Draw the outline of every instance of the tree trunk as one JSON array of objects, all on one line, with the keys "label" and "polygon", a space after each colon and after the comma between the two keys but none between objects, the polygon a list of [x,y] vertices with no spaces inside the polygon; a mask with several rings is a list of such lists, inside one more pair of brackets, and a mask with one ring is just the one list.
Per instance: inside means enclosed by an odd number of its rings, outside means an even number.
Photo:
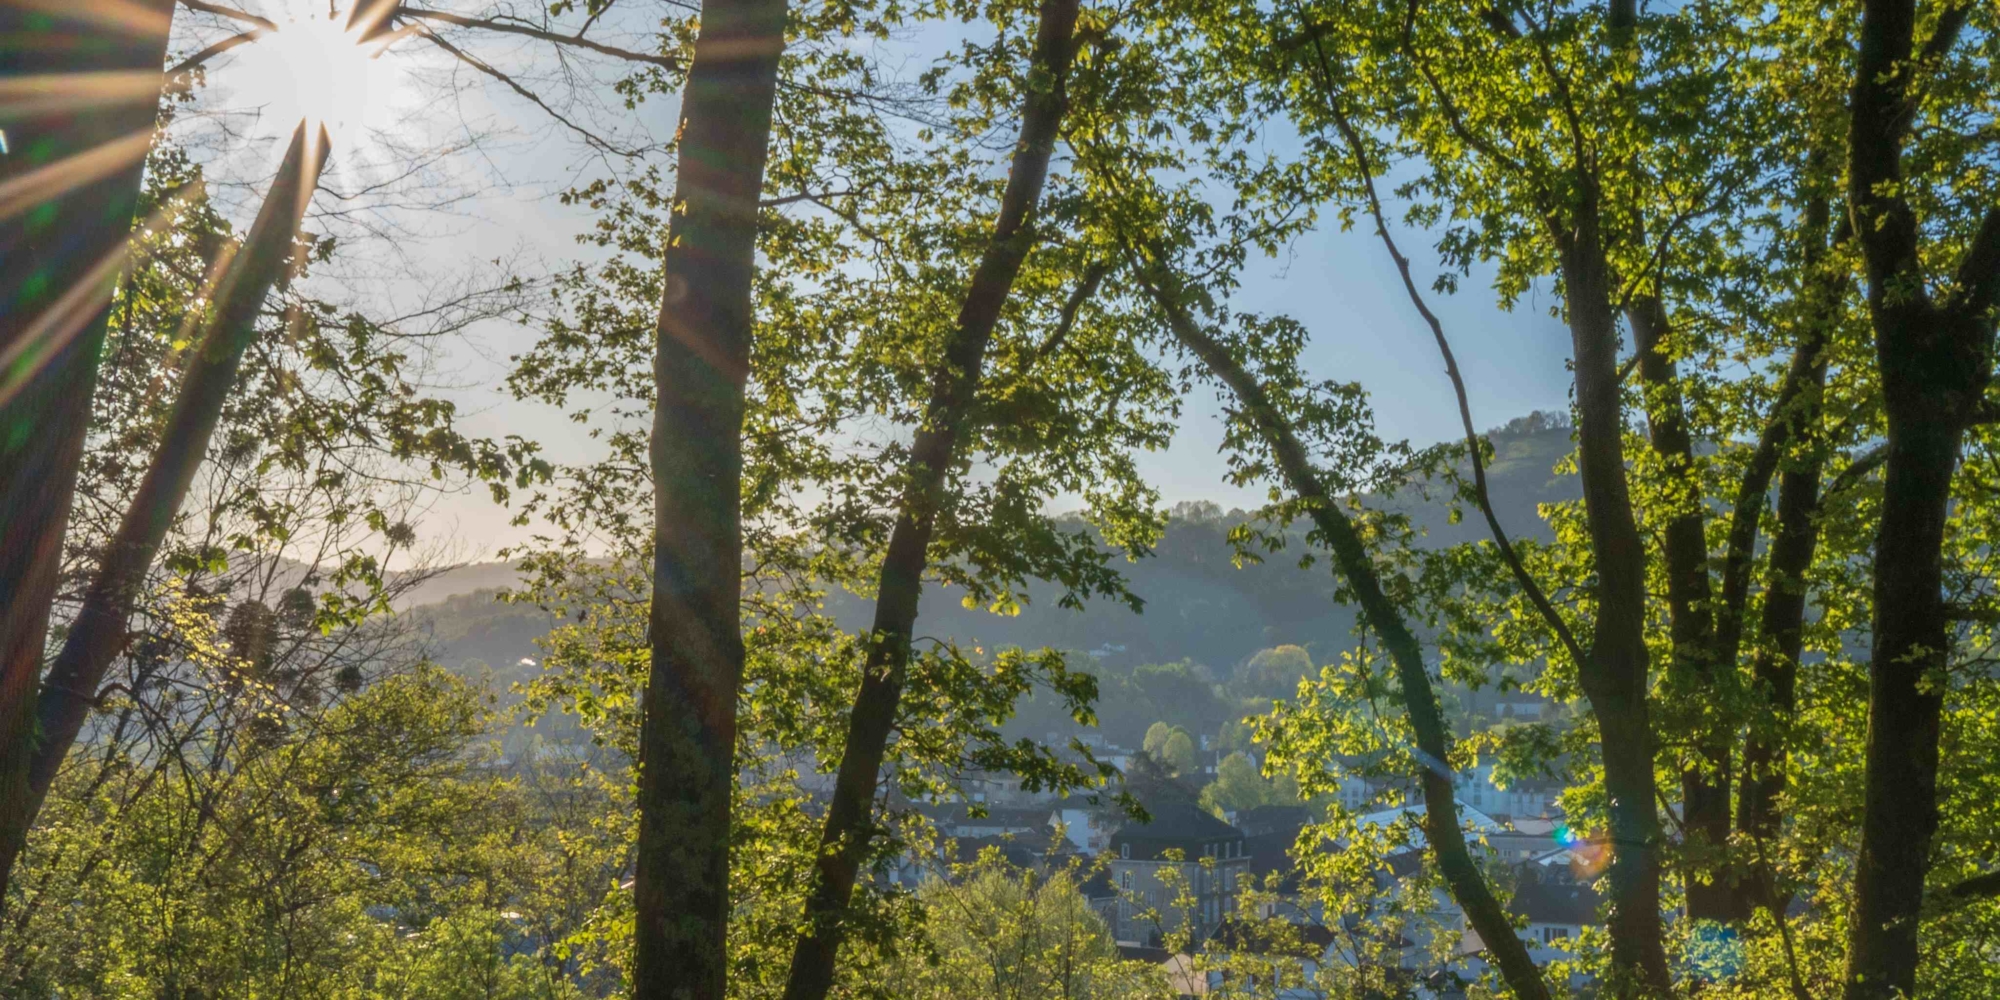
[{"label": "tree trunk", "polygon": [[[1938,822],[1936,777],[1943,691],[1941,676],[1947,660],[1950,639],[1942,596],[1942,543],[1950,485],[1962,434],[1962,418],[1951,412],[1946,384],[1967,381],[1954,352],[1906,352],[1946,363],[1922,365],[1916,357],[1890,357],[1924,332],[1877,322],[1890,422],[1881,521],[1878,531],[1873,581],[1875,638],[1871,655],[1865,798],[1846,979],[1849,1000],[1914,995],[1918,928],[1930,842]],[[1888,376],[1891,367],[1905,369],[1899,377]]]},{"label": "tree trunk", "polygon": [[246,351],[255,338],[264,303],[274,287],[282,287],[290,275],[300,220],[315,187],[327,149],[324,132],[308,143],[306,125],[300,125],[244,243],[234,252],[214,293],[196,351],[190,359],[159,447],[103,556],[61,650],[44,679],[36,710],[41,739],[29,767],[30,799],[26,819],[31,824],[91,709],[108,668],[126,644],[128,619],[154,559],[202,462]]},{"label": "tree trunk", "polygon": [[1767,560],[1764,602],[1757,627],[1763,640],[1752,662],[1752,681],[1759,709],[1748,722],[1738,796],[1736,829],[1759,848],[1750,869],[1733,887],[1738,916],[1746,916],[1759,906],[1782,910],[1773,873],[1761,848],[1778,834],[1781,824],[1776,802],[1783,789],[1784,729],[1796,711],[1795,686],[1807,592],[1804,577],[1813,562],[1818,539],[1819,488],[1825,444],[1820,437],[1827,347],[1849,285],[1846,272],[1823,261],[1831,213],[1826,198],[1816,198],[1806,208],[1805,294],[1810,295],[1798,345],[1765,431],[1739,489],[1724,573],[1720,656],[1733,665],[1740,647],[1757,524],[1772,477],[1785,451],[1803,447],[1805,456],[1788,465],[1780,479],[1775,529]]},{"label": "tree trunk", "polygon": [[1165,316],[1176,338],[1231,390],[1271,450],[1288,488],[1302,499],[1360,605],[1365,621],[1377,632],[1396,667],[1423,766],[1419,779],[1425,802],[1425,834],[1451,892],[1517,998],[1539,1000],[1550,996],[1545,983],[1466,845],[1455,800],[1449,758],[1451,739],[1427,674],[1421,648],[1397,608],[1384,593],[1373,562],[1352,525],[1325,488],[1305,448],[1258,381],[1239,364],[1226,347],[1202,329],[1189,314],[1178,291],[1156,274],[1146,274],[1148,263],[1136,263],[1149,294]]},{"label": "tree trunk", "polygon": [[1610,804],[1609,918],[1616,990],[1622,994],[1646,990],[1665,995],[1672,987],[1664,953],[1660,907],[1660,840],[1648,699],[1648,654],[1644,640],[1646,556],[1630,504],[1622,446],[1623,420],[1617,365],[1618,336],[1610,294],[1611,282],[1592,194],[1576,210],[1571,229],[1560,234],[1561,270],[1566,289],[1567,319],[1573,340],[1580,478],[1596,570],[1596,625],[1588,659],[1579,668],[1579,681],[1599,722],[1604,781]]},{"label": "tree trunk", "polygon": [[1915,996],[1919,929],[1929,851],[1938,820],[1939,734],[1950,638],[1943,593],[1943,541],[1952,481],[1965,429],[1989,381],[1994,327],[1991,311],[2000,296],[2000,209],[1989,209],[1962,262],[1948,300],[1938,304],[1928,295],[1916,213],[1900,193],[1902,144],[1908,128],[1916,11],[1914,0],[1869,0],[1864,4],[1850,113],[1848,195],[1852,223],[1866,262],[1868,302],[1888,423],[1883,495],[1873,574],[1874,618],[1863,814],[1845,979],[1847,1000]]},{"label": "tree trunk", "polygon": [[[1817,455],[1780,478],[1776,529],[1769,551],[1765,597],[1758,627],[1767,642],[1752,661],[1753,677],[1762,707],[1761,718],[1752,719],[1744,750],[1737,828],[1755,843],[1769,842],[1780,832],[1781,819],[1776,802],[1784,787],[1785,744],[1781,728],[1796,714],[1796,670],[1802,650],[1802,634],[1807,592],[1803,576],[1814,559],[1818,537],[1817,515],[1821,462]],[[1780,907],[1770,867],[1759,857],[1753,877],[1738,884],[1739,907],[1763,906]]]},{"label": "tree trunk", "polygon": [[1730,829],[1731,752],[1728,720],[1710,717],[1716,706],[1728,703],[1719,690],[1734,662],[1719,660],[1706,539],[1705,512],[1675,363],[1661,347],[1668,326],[1664,304],[1657,296],[1637,296],[1628,312],[1645,393],[1650,443],[1665,467],[1673,494],[1662,536],[1673,660],[1670,676],[1701,714],[1692,720],[1695,757],[1681,772],[1687,913],[1690,918],[1722,921],[1735,920],[1734,897],[1725,881],[1713,877],[1721,869]]},{"label": "tree trunk", "polygon": [[173,0],[134,0],[111,12],[109,0],[76,0],[72,8],[10,0],[0,4],[0,34],[11,40],[0,57],[0,81],[53,74],[138,74],[139,83],[106,104],[8,116],[5,133],[12,152],[0,161],[0,335],[0,910],[5,908],[7,879],[28,830],[31,807],[26,770],[35,740],[34,703],[69,512],[95,383],[105,319],[140,188],[141,166],[154,129],[165,52]]},{"label": "tree trunk", "polygon": [[750,351],[757,223],[787,11],[786,0],[704,0],[692,64],[683,94],[676,201],[662,263],[664,293],[656,333],[656,409],[650,456],[656,503],[650,616],[651,672],[642,698],[636,855],[633,996],[639,1000],[722,1000],[726,991],[729,854],[738,690],[742,671],[741,439]]},{"label": "tree trunk", "polygon": [[967,429],[987,349],[1001,309],[1035,238],[1031,217],[1040,200],[1067,101],[1065,84],[1074,53],[1079,0],[1043,0],[1017,144],[994,229],[969,285],[909,453],[899,509],[880,572],[874,622],[832,798],[828,806],[813,885],[807,901],[807,925],[796,946],[785,994],[786,1000],[821,1000],[831,988],[855,881],[873,835],[873,807],[877,783],[905,681],[928,550],[951,468],[958,462],[958,441]]}]

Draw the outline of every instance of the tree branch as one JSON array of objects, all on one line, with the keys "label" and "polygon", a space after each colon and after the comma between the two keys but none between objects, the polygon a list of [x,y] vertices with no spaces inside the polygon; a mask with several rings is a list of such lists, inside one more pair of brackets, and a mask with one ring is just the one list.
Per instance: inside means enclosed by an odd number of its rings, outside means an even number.
[{"label": "tree branch", "polygon": [[2000,895],[2000,869],[1958,882],[1946,890],[1946,895],[1953,900],[1964,901],[1993,898]]},{"label": "tree branch", "polygon": [[1961,3],[1944,11],[1940,16],[1934,31],[1921,50],[1920,59],[1927,64],[1933,63],[1943,58],[1953,46],[1968,21],[1972,7],[1971,3]]},{"label": "tree branch", "polygon": [[1493,508],[1487,484],[1481,444],[1471,414],[1466,386],[1440,322],[1414,282],[1409,260],[1400,251],[1389,230],[1373,176],[1373,167],[1359,134],[1337,104],[1331,62],[1316,34],[1312,36],[1312,46],[1318,61],[1318,75],[1328,113],[1354,157],[1376,231],[1397,268],[1408,297],[1432,331],[1455,392],[1474,480],[1475,497],[1497,548],[1519,584],[1574,663],[1581,665],[1586,661],[1580,645],[1544,591],[1527,570]]},{"label": "tree branch", "polygon": [[166,76],[172,86],[183,86],[185,75],[220,54],[262,37],[269,29],[257,28],[217,41],[190,56],[167,71]]},{"label": "tree branch", "polygon": [[1979,317],[2000,303],[2000,208],[1988,208],[1958,267],[1955,276],[1959,292],[1947,305],[1970,318]]},{"label": "tree branch", "polygon": [[1184,286],[1157,257],[1157,252],[1128,247],[1137,279],[1166,320],[1176,339],[1236,396],[1245,416],[1272,455],[1280,479],[1304,506],[1361,608],[1363,621],[1378,635],[1397,671],[1416,744],[1411,751],[1427,764],[1419,770],[1426,838],[1448,887],[1518,999],[1547,1000],[1548,988],[1464,842],[1448,763],[1451,736],[1423,663],[1421,649],[1398,608],[1384,591],[1373,562],[1357,532],[1326,488],[1307,450],[1264,384],[1238,360],[1231,348],[1202,327],[1184,304]]},{"label": "tree branch", "polygon": [[676,73],[683,68],[680,60],[672,56],[652,55],[605,44],[583,37],[582,33],[566,35],[493,19],[474,18],[449,12],[407,7],[397,9],[395,16],[447,23],[458,27],[518,35],[561,45],[579,47],[627,61],[647,63]]},{"label": "tree branch", "polygon": [[1832,501],[1844,492],[1855,487],[1863,479],[1887,459],[1887,444],[1880,444],[1857,457],[1836,477],[1823,494],[1825,500]]},{"label": "tree branch", "polygon": [[641,151],[618,146],[567,118],[509,75],[446,41],[427,27],[423,27],[420,33],[433,43],[465,64],[503,83],[518,94],[538,107],[557,121],[583,138],[588,144],[605,152],[629,158],[641,155]]},{"label": "tree branch", "polygon": [[[1577,172],[1582,175],[1592,171],[1591,156],[1580,113],[1576,105],[1567,79],[1557,68],[1546,46],[1541,41],[1543,34],[1541,26],[1534,21],[1531,12],[1524,8],[1522,14],[1532,29],[1528,36],[1533,48],[1537,63],[1547,78],[1563,112],[1563,118],[1568,128]],[[1521,37],[1517,32],[1512,37]]]},{"label": "tree branch", "polygon": [[201,0],[179,0],[181,5],[195,11],[212,14],[252,25],[265,31],[278,31],[278,25],[269,19],[240,10]]},{"label": "tree branch", "polygon": [[1911,79],[1894,119],[1895,129],[1907,131],[1932,83],[1935,79],[1935,69],[1954,45],[1970,14],[1970,4],[1961,4],[1943,11],[1931,36],[1914,58],[1915,65],[1908,71]]},{"label": "tree branch", "polygon": [[1113,268],[1108,259],[1087,264],[1081,281],[1064,302],[1056,328],[1049,337],[1036,351],[1035,361],[1045,360],[1061,348],[1074,325],[1075,320],[1081,308],[1095,293],[1103,280]]},{"label": "tree branch", "polygon": [[1496,147],[1488,139],[1473,132],[1464,120],[1462,113],[1426,61],[1417,52],[1414,40],[1414,29],[1421,0],[1409,0],[1403,30],[1402,44],[1406,54],[1416,66],[1432,92],[1454,133],[1469,146],[1518,174],[1529,174],[1525,166]]},{"label": "tree branch", "polygon": [[1825,235],[1832,224],[1832,209],[1825,198],[1814,198],[1806,207],[1807,244],[1803,261],[1816,299],[1757,446],[1739,482],[1723,561],[1718,641],[1718,663],[1733,664],[1740,645],[1755,541],[1770,485],[1782,452],[1818,421],[1818,393],[1809,391],[1823,384],[1826,366],[1822,356],[1847,286],[1847,273],[1838,267],[1824,267],[1823,259],[1828,250],[1837,250],[1851,232],[1844,221],[1831,233],[1832,245],[1827,247]]}]

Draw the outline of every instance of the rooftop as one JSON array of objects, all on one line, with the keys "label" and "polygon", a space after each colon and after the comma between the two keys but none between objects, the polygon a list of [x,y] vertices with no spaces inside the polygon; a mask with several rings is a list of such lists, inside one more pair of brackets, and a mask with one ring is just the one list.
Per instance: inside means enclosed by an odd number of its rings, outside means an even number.
[{"label": "rooftop", "polygon": [[1056,810],[1046,805],[1023,807],[983,806],[984,816],[972,815],[976,804],[959,802],[955,803],[921,804],[917,808],[947,833],[963,827],[998,830],[1009,829],[1025,832],[1038,831],[1048,826]]},{"label": "rooftop", "polygon": [[1192,803],[1171,802],[1147,806],[1152,820],[1146,823],[1128,823],[1111,836],[1109,845],[1115,853],[1128,844],[1143,848],[1139,856],[1152,857],[1165,849],[1180,848],[1188,859],[1199,858],[1205,845],[1221,842],[1241,842],[1243,833]]},{"label": "rooftop", "polygon": [[1524,916],[1532,923],[1567,925],[1580,927],[1599,924],[1598,908],[1603,898],[1587,886],[1546,882],[1526,882],[1518,886],[1509,907],[1510,912]]},{"label": "rooftop", "polygon": [[1264,805],[1245,810],[1237,815],[1236,824],[1248,838],[1268,834],[1282,834],[1289,838],[1295,837],[1300,829],[1311,821],[1311,810],[1303,805],[1286,806],[1274,805]]}]

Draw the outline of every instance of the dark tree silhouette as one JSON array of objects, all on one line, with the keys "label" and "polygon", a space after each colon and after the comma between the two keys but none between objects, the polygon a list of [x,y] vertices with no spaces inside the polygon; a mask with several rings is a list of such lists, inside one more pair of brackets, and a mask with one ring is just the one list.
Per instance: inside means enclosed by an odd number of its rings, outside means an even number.
[{"label": "dark tree silhouette", "polygon": [[73,0],[69,3],[0,1],[0,86],[6,93],[5,155],[0,155],[0,392],[0,907],[4,907],[6,874],[23,845],[30,803],[27,770],[35,732],[35,697],[58,568],[92,398],[108,308],[140,189],[141,166],[154,134],[173,0]]}]

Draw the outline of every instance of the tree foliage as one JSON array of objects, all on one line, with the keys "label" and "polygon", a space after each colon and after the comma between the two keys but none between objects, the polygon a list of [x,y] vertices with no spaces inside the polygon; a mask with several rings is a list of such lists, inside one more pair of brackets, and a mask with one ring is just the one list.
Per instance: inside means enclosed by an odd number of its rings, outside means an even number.
[{"label": "tree foliage", "polygon": [[[594,226],[534,307],[538,340],[509,361],[508,391],[572,419],[596,448],[545,457],[530,436],[481,440],[423,377],[425,343],[518,308],[534,282],[503,282],[416,317],[328,299],[309,279],[266,306],[195,483],[142,587],[111,673],[6,891],[0,989],[11,996],[604,996],[626,989],[645,949],[631,883],[641,824],[665,799],[638,792],[672,707],[655,650],[694,634],[671,614],[689,545],[724,552],[704,629],[742,642],[703,690],[736,721],[705,753],[712,803],[687,848],[710,864],[710,995],[776,996],[803,937],[831,944],[831,995],[1142,996],[1161,984],[1116,958],[1070,871],[1017,872],[989,859],[909,892],[891,874],[943,849],[919,806],[959,801],[990,775],[1108,809],[1117,793],[1193,798],[1205,740],[1221,757],[1200,802],[1215,812],[1335,798],[1343,782],[1369,781],[1372,809],[1423,804],[1382,828],[1335,804],[1299,840],[1293,875],[1242,899],[1317,913],[1271,941],[1210,942],[1202,960],[1289,987],[1310,957],[1337,996],[1400,990],[1397,941],[1421,936],[1448,966],[1469,912],[1499,963],[1510,875],[1457,848],[1452,779],[1489,763],[1497,780],[1554,779],[1565,825],[1604,857],[1605,920],[1556,963],[1490,975],[1473,990],[1538,996],[1590,975],[1612,996],[1973,997],[1996,991],[1996,776],[1994,300],[2000,291],[1997,8],[1952,0],[1741,3],[1240,2],[1084,4],[1051,63],[1045,4],[832,0],[786,5],[767,145],[720,117],[651,145],[589,132],[590,164],[562,200]],[[165,142],[149,157],[138,232],[113,297],[49,641],[59,644],[184,383],[210,271],[234,239],[196,152]],[[1344,380],[1327,318],[1250,312],[1241,283],[1313,230],[1354,227],[1377,239],[1458,385],[1465,439],[1416,446],[1376,427],[1367,386]],[[521,601],[554,623],[518,693],[523,724],[497,760],[490,694],[431,665],[393,600],[422,577],[418,515],[436,491],[480,488],[515,506]],[[1351,645],[1261,628],[1210,646],[1086,660],[1055,627],[993,643],[956,624],[1107,605],[1148,614],[1130,562],[1185,543],[1208,578],[1276,560],[1330,574],[1285,599],[1354,607]],[[396,8],[429,41],[498,36],[616,65],[607,113],[635,112],[688,87],[721,3],[676,6],[631,32],[638,49],[596,40],[624,5],[564,2],[484,15]],[[1549,311],[1571,334],[1572,409],[1480,436],[1452,344],[1433,297]],[[736,178],[736,323],[725,380],[699,377],[708,357],[659,337],[684,292],[702,170]],[[1223,425],[1214,479],[1266,498],[1241,516],[1165,505],[1142,468],[1214,394]],[[1579,483],[1503,540],[1486,473],[1550,456],[1513,449],[1521,431],[1574,442],[1546,473]],[[586,125],[532,89],[575,77],[568,61],[541,77],[482,72],[576,132]],[[1495,691],[1549,705],[1538,720],[1485,726],[1463,708]],[[728,381],[721,436],[672,432],[689,399]],[[1075,735],[1096,725],[1144,752],[1119,776]],[[1170,630],[1198,638],[1241,626],[1219,595]],[[700,519],[659,515],[706,487],[697,466],[731,481]],[[307,226],[307,278],[348,248]],[[918,595],[962,604],[949,629],[917,614]],[[1025,197],[1008,171],[1045,154],[1046,179]],[[838,856],[855,893],[812,894]],[[1442,264],[1426,275],[1398,247],[1421,240]],[[828,826],[829,783],[853,815]],[[1336,943],[1306,956],[1299,926]]]}]

